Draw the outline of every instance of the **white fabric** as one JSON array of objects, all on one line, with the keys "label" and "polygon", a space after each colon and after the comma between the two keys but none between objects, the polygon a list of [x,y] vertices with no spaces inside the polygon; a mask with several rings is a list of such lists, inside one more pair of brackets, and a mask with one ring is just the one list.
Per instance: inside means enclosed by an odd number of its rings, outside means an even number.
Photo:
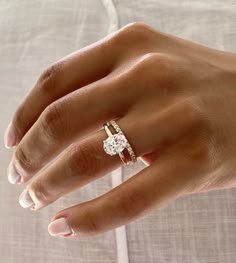
[{"label": "white fabric", "polygon": [[[8,183],[6,176],[6,168],[10,160],[12,152],[5,150],[2,143],[0,150],[0,237],[0,263],[42,263],[46,262],[69,263],[75,262],[88,263],[185,263],[234,263],[236,259],[236,193],[235,189],[198,194],[183,197],[156,211],[151,214],[115,231],[110,231],[98,236],[71,241],[50,237],[47,232],[47,226],[50,219],[56,212],[69,206],[92,199],[106,192],[144,167],[139,161],[134,167],[126,167],[95,181],[73,193],[62,198],[48,207],[35,213],[24,210],[18,205],[18,197],[24,186],[13,186]],[[0,0],[0,81],[1,85],[0,104],[0,112],[1,116],[0,131],[2,135],[17,106],[22,100],[28,90],[32,87],[40,73],[50,64],[75,50],[94,42],[127,23],[135,21],[142,21],[160,30],[219,49],[236,52],[236,0],[213,0],[209,1],[199,0],[116,0],[112,1],[100,0]]]},{"label": "white fabric", "polygon": [[[128,249],[127,242],[126,226],[122,226],[120,227],[115,229],[116,236],[117,254],[117,262],[120,263],[129,263]],[[114,171],[111,173],[112,179],[112,184],[113,188],[114,188],[122,183],[122,168],[118,168],[118,169]]]}]

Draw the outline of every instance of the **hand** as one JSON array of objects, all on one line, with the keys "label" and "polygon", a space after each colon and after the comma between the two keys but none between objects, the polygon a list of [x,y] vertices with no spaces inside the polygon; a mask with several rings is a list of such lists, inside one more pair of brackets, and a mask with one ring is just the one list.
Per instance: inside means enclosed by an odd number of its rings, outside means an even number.
[{"label": "hand", "polygon": [[[107,136],[101,125],[110,120],[115,119],[127,137],[136,155],[146,162],[147,166],[137,174],[109,192],[97,198],[60,211],[52,220],[49,226],[50,234],[66,237],[95,235],[128,223],[181,196],[192,193],[236,187],[236,126],[235,122],[236,102],[236,55],[208,48],[158,31],[142,23],[137,22],[129,25],[99,41],[68,56],[57,62],[44,72],[16,111],[5,136],[6,147],[16,146],[12,160],[8,168],[8,176],[10,183],[26,183],[33,177],[20,198],[20,205],[36,210],[43,208],[62,196],[83,186],[122,165],[119,155],[111,156],[103,151],[103,142]],[[65,149],[54,163],[42,171],[39,170]],[[39,176],[32,177],[39,171]]]}]

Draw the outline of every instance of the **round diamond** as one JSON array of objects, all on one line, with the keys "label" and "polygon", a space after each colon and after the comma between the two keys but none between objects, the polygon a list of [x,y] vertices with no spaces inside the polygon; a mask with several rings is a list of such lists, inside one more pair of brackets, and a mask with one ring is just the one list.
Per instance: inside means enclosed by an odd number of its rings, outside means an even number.
[{"label": "round diamond", "polygon": [[126,148],[127,140],[124,135],[120,134],[115,134],[110,137],[107,138],[104,142],[104,143],[103,147],[106,153],[110,155],[114,155],[119,153],[123,151]]}]

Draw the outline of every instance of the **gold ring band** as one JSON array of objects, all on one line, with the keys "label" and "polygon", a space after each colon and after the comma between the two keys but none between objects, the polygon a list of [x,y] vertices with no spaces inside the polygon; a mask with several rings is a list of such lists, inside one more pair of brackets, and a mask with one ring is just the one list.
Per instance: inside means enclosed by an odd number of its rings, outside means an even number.
[{"label": "gold ring band", "polygon": [[[107,139],[103,141],[104,145],[103,146],[104,150],[107,154],[112,155],[119,154],[119,156],[122,162],[127,165],[131,162],[133,163],[137,160],[133,150],[131,146],[126,137],[118,125],[114,120],[112,120],[103,125],[105,131],[108,137]],[[124,152],[123,152],[126,148],[131,160],[129,161],[125,156]],[[110,131],[109,126],[112,126],[117,133],[115,134],[114,134]]]},{"label": "gold ring band", "polygon": [[[121,153],[118,153],[121,160],[123,164],[127,165],[128,163],[128,161],[125,157],[123,153],[124,152],[119,152]],[[107,135],[109,136],[107,137],[112,137],[113,134],[111,132],[107,124],[104,124],[103,126]]]}]

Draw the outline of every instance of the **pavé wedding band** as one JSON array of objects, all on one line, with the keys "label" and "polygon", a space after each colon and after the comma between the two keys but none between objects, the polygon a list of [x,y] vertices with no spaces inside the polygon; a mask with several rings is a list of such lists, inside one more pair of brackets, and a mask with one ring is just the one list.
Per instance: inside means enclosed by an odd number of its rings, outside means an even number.
[{"label": "pav\u00e9 wedding band", "polygon": [[[134,163],[137,160],[134,152],[131,146],[126,137],[118,125],[114,120],[112,120],[103,125],[105,131],[108,137],[107,139],[103,141],[103,148],[106,153],[112,156],[118,154],[122,162],[127,165],[130,163]],[[117,133],[113,134],[109,128],[111,125]],[[129,156],[129,158],[127,158],[125,153],[125,149],[126,149]]]}]

